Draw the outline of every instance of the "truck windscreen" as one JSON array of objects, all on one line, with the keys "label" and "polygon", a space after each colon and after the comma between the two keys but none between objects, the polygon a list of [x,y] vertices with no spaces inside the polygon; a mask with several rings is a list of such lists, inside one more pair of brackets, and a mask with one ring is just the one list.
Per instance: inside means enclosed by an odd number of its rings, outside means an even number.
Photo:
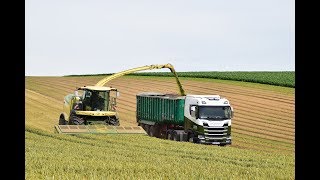
[{"label": "truck windscreen", "polygon": [[199,117],[200,119],[217,120],[221,120],[230,119],[231,117],[231,110],[230,106],[200,106],[198,107],[199,113]]}]

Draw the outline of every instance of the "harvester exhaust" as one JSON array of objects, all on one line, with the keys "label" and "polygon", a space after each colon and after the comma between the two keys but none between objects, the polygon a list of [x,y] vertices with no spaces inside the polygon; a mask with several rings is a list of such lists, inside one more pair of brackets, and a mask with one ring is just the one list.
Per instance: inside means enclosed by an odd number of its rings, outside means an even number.
[{"label": "harvester exhaust", "polygon": [[138,126],[116,126],[98,125],[55,125],[55,128],[58,133],[65,134],[91,134],[146,134],[145,130],[142,127]]}]

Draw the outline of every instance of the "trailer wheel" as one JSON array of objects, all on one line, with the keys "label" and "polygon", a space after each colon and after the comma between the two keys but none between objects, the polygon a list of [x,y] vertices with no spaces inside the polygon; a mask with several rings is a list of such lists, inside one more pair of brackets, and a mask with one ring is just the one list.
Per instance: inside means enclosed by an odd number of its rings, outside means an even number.
[{"label": "trailer wheel", "polygon": [[145,131],[145,124],[140,124],[140,125]]},{"label": "trailer wheel", "polygon": [[173,131],[173,140],[176,141],[180,141],[180,135],[175,131]]},{"label": "trailer wheel", "polygon": [[149,131],[149,135],[152,137],[156,136],[155,135],[155,127],[152,125],[151,124]]},{"label": "trailer wheel", "polygon": [[173,135],[171,130],[167,132],[167,139],[169,140],[173,140],[173,136],[172,138]]},{"label": "trailer wheel", "polygon": [[61,115],[59,119],[59,125],[66,125],[67,124],[65,119],[63,115]]},{"label": "trailer wheel", "polygon": [[152,126],[152,130],[150,127],[150,132],[152,132],[153,136],[154,137],[158,137],[156,138],[160,137],[160,129],[159,125],[156,124]]},{"label": "trailer wheel", "polygon": [[150,125],[145,125],[145,129],[146,133],[150,136]]}]

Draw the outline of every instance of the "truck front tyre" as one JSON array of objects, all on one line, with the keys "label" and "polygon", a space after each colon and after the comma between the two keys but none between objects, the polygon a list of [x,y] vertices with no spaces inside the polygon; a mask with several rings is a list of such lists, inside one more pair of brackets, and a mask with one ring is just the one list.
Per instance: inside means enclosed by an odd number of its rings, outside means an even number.
[{"label": "truck front tyre", "polygon": [[189,134],[188,139],[189,142],[194,143],[194,134]]},{"label": "truck front tyre", "polygon": [[199,139],[197,137],[196,138],[194,134],[189,134],[188,138],[189,142],[194,143],[199,143]]}]

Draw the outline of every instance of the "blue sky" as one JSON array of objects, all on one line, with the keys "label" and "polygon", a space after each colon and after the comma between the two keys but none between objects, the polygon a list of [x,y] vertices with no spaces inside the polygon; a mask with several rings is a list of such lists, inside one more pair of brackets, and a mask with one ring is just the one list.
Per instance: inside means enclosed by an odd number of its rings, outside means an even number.
[{"label": "blue sky", "polygon": [[217,0],[91,0],[27,0],[25,10],[25,76],[57,76],[75,74],[87,74],[112,73],[132,68],[146,65],[171,63],[177,71],[295,71],[295,49],[294,45],[295,23],[294,0],[243,0],[239,1],[233,0],[222,1]]}]

